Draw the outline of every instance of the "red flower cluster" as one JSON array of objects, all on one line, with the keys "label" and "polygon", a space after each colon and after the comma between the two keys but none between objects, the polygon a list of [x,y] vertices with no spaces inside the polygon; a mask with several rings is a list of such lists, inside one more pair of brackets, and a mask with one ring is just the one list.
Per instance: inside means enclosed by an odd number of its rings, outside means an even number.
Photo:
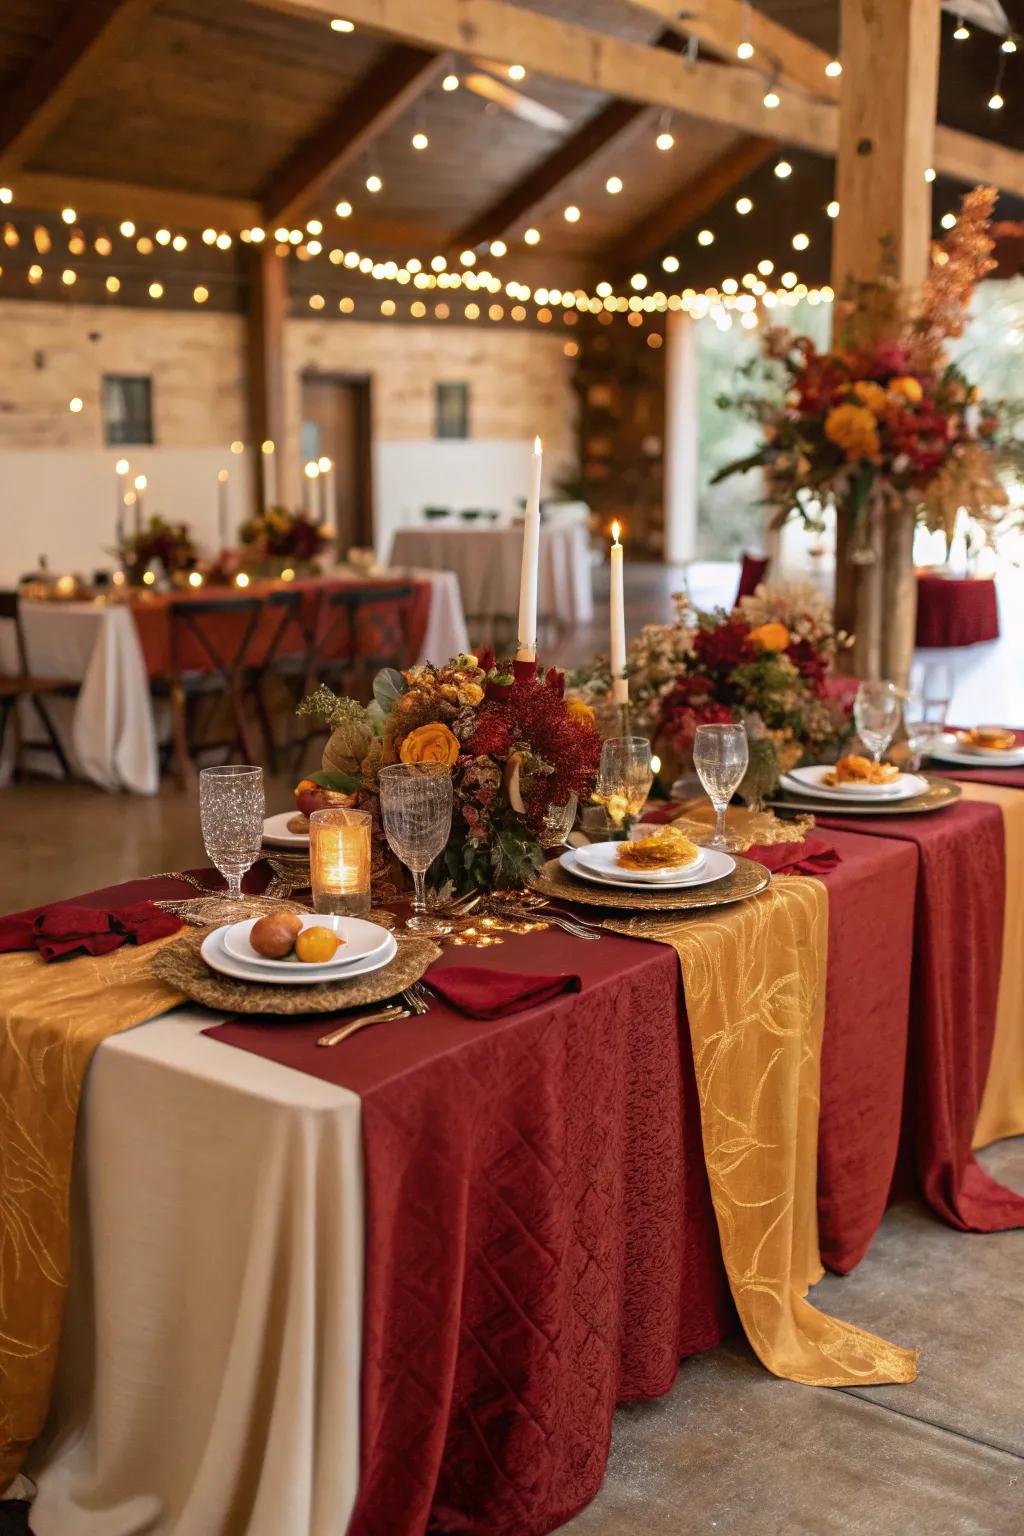
[{"label": "red flower cluster", "polygon": [[541,770],[528,775],[523,796],[527,817],[537,829],[551,806],[565,803],[572,793],[583,799],[590,792],[600,759],[602,740],[593,725],[570,717],[564,699],[564,674],[553,669],[542,675],[517,665],[514,683],[502,689],[500,699],[490,694],[478,712],[475,731],[467,746],[474,753],[504,759],[515,745],[526,751]]},{"label": "red flower cluster", "polygon": [[755,659],[757,652],[749,638],[750,626],[740,621],[730,620],[717,626],[700,629],[694,638],[694,650],[699,663],[710,672],[727,671]]}]

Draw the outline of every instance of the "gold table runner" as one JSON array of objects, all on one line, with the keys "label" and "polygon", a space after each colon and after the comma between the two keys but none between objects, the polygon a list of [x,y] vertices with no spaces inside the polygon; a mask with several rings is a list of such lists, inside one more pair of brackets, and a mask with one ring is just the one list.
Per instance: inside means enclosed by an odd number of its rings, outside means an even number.
[{"label": "gold table runner", "polygon": [[1002,959],[993,1050],[972,1146],[984,1147],[998,1140],[1024,1133],[1024,790],[973,782],[961,782],[963,798],[998,805],[1002,813],[1006,858],[1006,883]]},{"label": "gold table runner", "polygon": [[808,1288],[821,1278],[816,1201],[820,1068],[826,989],[828,897],[822,882],[808,877],[776,877],[769,891],[734,906],[672,922],[636,920],[605,925],[635,936],[642,934],[673,945],[680,959],[700,1103],[705,1158],[729,1285],[748,1339],[763,1364],[777,1376],[820,1387],[910,1382],[916,1378],[916,1353],[819,1312],[805,1299]]},{"label": "gold table runner", "polygon": [[82,957],[46,965],[35,952],[0,956],[0,1490],[7,1485],[42,1427],[48,1406],[61,1326],[70,1257],[69,1188],[78,1107],[85,1073],[95,1050],[105,1038],[167,1011],[184,999],[151,975],[152,953],[174,937],[141,947],[127,945],[104,957]]}]

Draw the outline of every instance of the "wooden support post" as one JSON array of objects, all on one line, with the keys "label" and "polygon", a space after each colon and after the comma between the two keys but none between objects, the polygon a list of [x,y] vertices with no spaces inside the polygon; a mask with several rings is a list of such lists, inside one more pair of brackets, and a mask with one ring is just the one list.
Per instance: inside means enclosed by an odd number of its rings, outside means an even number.
[{"label": "wooden support post", "polygon": [[285,505],[297,503],[296,470],[286,449],[284,357],[284,328],[288,310],[287,265],[270,247],[250,249],[249,286],[247,325],[247,383],[249,410],[249,434],[254,446],[255,472],[253,478],[254,511],[261,511],[269,500],[267,459],[260,448],[268,439],[274,443],[272,479],[273,499]]},{"label": "wooden support post", "polygon": [[[940,30],[940,0],[841,0],[841,82],[836,190],[840,211],[833,233],[832,285],[837,294],[837,343],[870,339],[896,325],[912,309],[928,268],[931,192],[924,171],[934,164]],[[901,683],[909,670],[914,631],[914,588],[909,564],[913,530],[891,531],[872,540],[880,570],[850,562],[851,533],[841,527],[838,533],[835,606],[837,627],[859,634],[854,650],[846,653],[854,671],[865,676],[878,669]],[[842,301],[875,284],[888,284],[887,296],[872,304],[870,317],[851,328]],[[889,561],[907,562],[908,571],[886,570]]]}]

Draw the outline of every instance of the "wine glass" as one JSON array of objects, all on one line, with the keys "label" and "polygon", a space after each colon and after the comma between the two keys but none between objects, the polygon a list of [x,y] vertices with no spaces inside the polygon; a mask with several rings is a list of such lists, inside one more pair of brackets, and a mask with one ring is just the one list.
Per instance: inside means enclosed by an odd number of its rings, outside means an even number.
[{"label": "wine glass", "polygon": [[907,766],[910,771],[917,771],[921,765],[921,758],[933,749],[945,726],[950,699],[951,687],[949,669],[942,663],[913,671],[903,705],[903,718],[910,755]]},{"label": "wine glass", "polygon": [[541,846],[546,850],[566,846],[568,837],[574,826],[578,805],[577,796],[571,793],[563,804],[551,804],[544,817],[541,832]]},{"label": "wine glass", "polygon": [[854,718],[858,736],[875,763],[879,763],[882,755],[889,745],[899,723],[901,706],[900,695],[894,684],[885,680],[865,680],[859,684],[854,703]]},{"label": "wine glass", "polygon": [[693,751],[694,767],[715,809],[715,827],[711,848],[726,851],[732,844],[725,831],[726,811],[729,802],[745,775],[749,759],[749,748],[747,734],[743,723],[701,725],[697,727]]},{"label": "wine glass", "polygon": [[628,828],[629,822],[639,814],[647,800],[653,783],[653,773],[650,741],[643,737],[616,737],[604,741],[593,799],[603,805],[614,827],[623,835]]},{"label": "wine glass", "polygon": [[425,881],[426,870],[445,847],[450,835],[453,804],[453,788],[450,769],[441,763],[399,763],[382,768],[377,776],[384,833],[391,849],[413,875],[414,887],[413,915],[407,920],[406,927],[415,932],[436,935],[449,931],[448,925],[428,915]]},{"label": "wine glass", "polygon": [[923,695],[927,718],[944,728],[952,699],[953,687],[953,671],[947,663],[931,663],[925,668],[923,680]]},{"label": "wine glass", "polygon": [[212,864],[227,879],[229,899],[241,901],[241,879],[260,856],[265,812],[263,772],[261,767],[248,765],[223,765],[201,769],[199,778],[200,817],[205,850]]}]

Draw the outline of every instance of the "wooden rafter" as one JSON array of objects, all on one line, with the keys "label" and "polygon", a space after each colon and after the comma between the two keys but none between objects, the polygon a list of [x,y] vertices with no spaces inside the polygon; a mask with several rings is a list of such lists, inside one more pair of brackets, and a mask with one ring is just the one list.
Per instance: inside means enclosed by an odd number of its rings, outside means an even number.
[{"label": "wooden rafter", "polygon": [[773,140],[752,136],[737,141],[716,158],[705,172],[685,183],[651,213],[619,237],[606,253],[606,260],[617,273],[661,250],[679,231],[709,210],[741,180],[759,167],[778,147]]},{"label": "wooden rafter", "polygon": [[[834,102],[783,92],[779,108],[768,110],[746,66],[698,61],[684,64],[662,50],[497,0],[351,0],[345,14],[360,27],[425,47],[482,55],[625,99],[670,108],[753,135],[774,138],[818,153],[834,154],[838,144],[838,111]],[[963,181],[993,181],[1006,191],[1024,196],[1024,153],[1005,149],[991,141],[939,127],[936,131],[935,169]],[[337,0],[251,0],[277,12],[328,21],[336,12]],[[706,0],[707,15],[717,9],[720,0]],[[815,49],[824,81],[824,54]],[[680,0],[678,10],[689,8]]]},{"label": "wooden rafter", "polygon": [[133,220],[150,220],[189,229],[211,227],[231,231],[260,223],[260,207],[254,200],[213,195],[47,172],[17,172],[10,179],[19,205],[38,209],[73,207],[78,213]]},{"label": "wooden rafter", "polygon": [[787,81],[816,96],[835,101],[839,100],[840,80],[824,73],[830,57],[814,45],[742,0],[627,0],[636,8],[668,21],[682,33],[695,38],[714,53],[731,61],[738,59],[737,49],[746,42],[754,49],[753,56],[744,62],[748,68]]},{"label": "wooden rafter", "polygon": [[269,179],[261,197],[264,221],[270,225],[288,222],[304,210],[318,191],[364,152],[368,146],[450,66],[450,56],[397,42],[388,49],[379,63],[344,97],[330,116],[287,156]]},{"label": "wooden rafter", "polygon": [[109,56],[152,7],[156,0],[78,0],[67,9],[65,22],[18,86],[0,104],[0,168],[6,175],[25,164],[57,126],[89,81],[95,78]]}]

